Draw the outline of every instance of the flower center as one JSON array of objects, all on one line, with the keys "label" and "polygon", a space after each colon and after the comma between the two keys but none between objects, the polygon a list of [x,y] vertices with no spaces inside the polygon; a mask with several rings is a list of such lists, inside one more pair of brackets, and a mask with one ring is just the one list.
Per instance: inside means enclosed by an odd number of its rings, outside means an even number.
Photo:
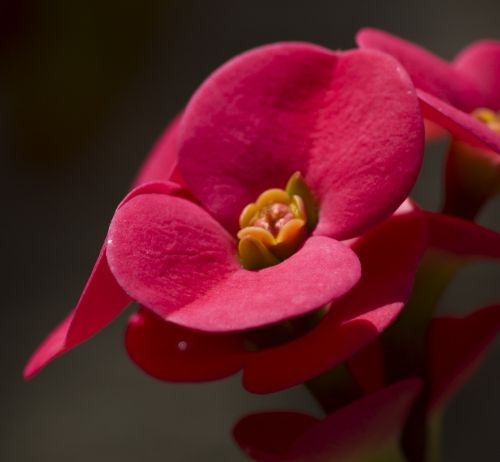
[{"label": "flower center", "polygon": [[255,221],[253,222],[253,226],[262,228],[270,232],[275,237],[277,237],[281,229],[288,223],[299,215],[294,213],[290,205],[277,202],[278,203],[272,203],[263,207],[257,214]]},{"label": "flower center", "polygon": [[500,112],[496,112],[490,109],[486,108],[479,108],[474,110],[471,115],[475,118],[481,122],[485,124],[495,132],[500,133]]},{"label": "flower center", "polygon": [[240,230],[238,234],[239,242],[238,246],[239,256],[243,267],[247,269],[260,269],[274,265],[287,258],[297,251],[317,223],[317,208],[316,203],[301,174],[297,172],[290,178],[285,189],[268,189],[258,197],[256,202],[246,206],[240,216]]}]

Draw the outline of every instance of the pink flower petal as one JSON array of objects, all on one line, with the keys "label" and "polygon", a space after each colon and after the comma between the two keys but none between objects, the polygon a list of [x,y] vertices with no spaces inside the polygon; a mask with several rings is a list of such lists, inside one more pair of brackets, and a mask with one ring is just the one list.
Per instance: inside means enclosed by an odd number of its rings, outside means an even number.
[{"label": "pink flower petal", "polygon": [[108,267],[105,252],[105,247],[103,247],[89,280],[75,309],[66,320],[55,329],[36,351],[30,359],[24,371],[24,378],[31,378],[47,364],[58,356],[86,340],[103,328],[117,316],[131,301],[116,282]]},{"label": "pink flower petal", "polygon": [[219,379],[233,374],[240,370],[247,354],[243,346],[243,341],[238,335],[230,334],[209,334],[188,329],[165,321],[147,309],[142,309],[131,317],[127,329],[125,340],[127,350],[132,360],[147,373],[158,379],[173,382],[198,382]]},{"label": "pink flower petal", "polygon": [[[455,217],[424,211],[423,214],[427,222],[429,239],[428,247],[439,251],[449,253],[464,259],[489,258],[500,258],[500,234],[469,221]],[[380,388],[382,383],[381,378],[385,376],[385,366],[380,339],[375,339],[372,343],[356,354],[349,361],[349,368],[362,388],[368,392]],[[447,342],[452,336],[445,336]],[[466,325],[466,320],[458,320],[462,322]],[[456,323],[453,319],[450,324]],[[462,352],[462,348],[456,351]]]},{"label": "pink flower petal", "polygon": [[348,295],[333,305],[329,312],[317,326],[304,336],[287,344],[257,352],[249,358],[244,370],[243,383],[248,390],[257,393],[268,393],[296,385],[318,375],[345,360],[380,334],[396,317],[409,297],[414,277],[426,243],[426,228],[418,214],[404,214],[392,218],[378,228],[355,242],[354,249],[360,259],[362,267],[362,279]]},{"label": "pink flower petal", "polygon": [[423,126],[413,86],[400,66],[389,56],[370,51],[334,52],[305,43],[283,43],[262,47],[241,55],[220,68],[204,83],[190,101],[181,122],[179,144],[179,160],[182,174],[193,193],[227,229],[234,233],[241,210],[267,188],[283,187],[294,172],[301,171],[320,204],[320,220],[315,233],[341,239],[353,237],[392,213],[404,199],[414,182],[420,165],[423,146]]},{"label": "pink flower petal", "polygon": [[181,185],[184,184],[177,166],[178,160],[177,155],[178,128],[180,123],[181,115],[179,115],[169,124],[157,142],[141,167],[139,172],[134,181],[133,186],[136,187],[146,183],[162,181],[173,181]]},{"label": "pink flower petal", "polygon": [[472,145],[491,150],[500,153],[500,135],[483,123],[477,120],[468,114],[423,91],[418,90],[417,93],[420,100],[423,116],[450,132],[456,138],[466,142]]},{"label": "pink flower petal", "polygon": [[410,409],[421,388],[421,381],[417,379],[409,379],[385,388],[349,405],[319,421],[305,414],[293,412],[272,412],[249,415],[239,421],[232,433],[241,449],[255,460],[263,462],[294,461],[331,461],[341,462],[377,460],[393,460],[386,457],[394,456],[394,452],[387,453],[387,451],[397,451],[399,438]]},{"label": "pink flower petal", "polygon": [[[429,408],[432,413],[444,405],[471,374],[492,342],[500,331],[500,304],[480,309],[463,318],[451,317],[440,317],[432,320],[429,330],[429,344],[428,359],[429,363],[431,396],[430,397]],[[450,341],[450,339],[459,339],[459,341]]]},{"label": "pink flower petal", "polygon": [[362,29],[357,36],[357,42],[363,48],[377,49],[388,53],[400,61],[409,74],[418,90],[418,95],[421,101],[422,111],[425,118],[449,131],[454,137],[476,146],[500,152],[500,135],[469,115],[475,108],[486,107],[496,110],[500,109],[500,90],[498,84],[500,76],[500,42],[484,41],[472,45],[459,54],[453,63],[449,63],[416,45],[382,31],[374,29]]},{"label": "pink flower petal", "polygon": [[117,279],[133,299],[164,316],[191,302],[210,288],[226,278],[227,274],[237,270],[236,244],[233,238],[199,206],[185,199],[157,193],[157,194],[138,195],[117,210],[110,225],[108,236],[108,258],[112,271]]},{"label": "pink flower petal", "polygon": [[341,243],[328,238],[310,237],[300,251],[280,264],[258,271],[248,271],[241,268],[236,255],[236,243],[224,229],[202,209],[190,201],[165,194],[149,194],[135,197],[117,210],[109,230],[108,259],[112,272],[129,295],[167,320],[195,329],[207,331],[233,331],[257,327],[301,315],[340,297],[350,290],[360,277],[359,262],[353,252]]},{"label": "pink flower petal", "polygon": [[379,460],[388,460],[399,447],[399,439],[412,405],[417,397],[422,385],[422,381],[418,379],[408,379],[387,387],[349,405],[329,416],[303,435],[299,439],[289,451],[290,459],[298,461],[311,460],[333,460],[341,462]]},{"label": "pink flower petal", "polygon": [[[90,338],[112,321],[132,300],[121,288],[116,281],[109,268],[106,256],[106,244],[104,244],[92,272],[76,307],[67,319],[55,329],[35,352],[30,359],[24,371],[25,378],[31,378],[48,363],[65,352]],[[175,194],[182,194],[182,191],[176,184],[147,184],[129,193],[119,206],[120,207],[138,194],[147,194],[153,192],[161,192]]]},{"label": "pink flower petal", "polygon": [[317,419],[305,414],[294,412],[283,412],[269,412],[257,413],[246,416],[237,423],[233,431],[234,438],[243,451],[254,460],[261,462],[282,462],[287,459],[285,455],[294,442],[308,430],[314,427],[320,422]]},{"label": "pink flower petal", "polygon": [[443,251],[466,258],[500,258],[500,233],[491,230],[469,221],[459,218],[431,212],[424,212],[429,231],[429,247]]},{"label": "pink flower petal", "polygon": [[[500,305],[494,305],[477,310],[464,318],[448,316],[432,318],[427,335],[428,340],[427,349],[427,369],[426,386],[429,392],[428,403],[428,412],[435,413],[441,410],[453,396],[473,372],[500,331]],[[349,367],[354,374],[357,381],[365,391],[372,391],[379,388],[381,384],[379,380],[373,381],[373,375],[379,377],[384,374],[384,361],[381,355],[382,349],[381,342],[377,339],[367,347],[363,349],[350,360]],[[450,339],[459,339],[459,341],[450,341]]]},{"label": "pink flower petal", "polygon": [[71,313],[63,322],[56,327],[38,348],[32,355],[24,369],[23,376],[26,380],[30,379],[35,375],[50,362],[68,350],[70,348],[66,348],[66,341],[67,333],[73,317],[73,313]]},{"label": "pink flower petal", "polygon": [[484,98],[467,76],[464,75],[449,63],[421,47],[415,44],[380,30],[368,28],[359,31],[356,37],[357,44],[362,48],[379,50],[389,54],[398,60],[406,70],[417,88],[433,95],[467,112],[471,111],[484,103]]},{"label": "pink flower petal", "polygon": [[474,43],[469,46],[460,52],[453,62],[453,67],[459,71],[462,75],[466,75],[485,95],[485,105],[491,109],[498,111],[500,107],[500,41],[486,40]]},{"label": "pink flower petal", "polygon": [[196,329],[214,331],[232,331],[259,327],[305,314],[341,297],[349,291],[359,280],[361,271],[359,262],[354,253],[344,245],[332,239],[320,237],[313,237],[308,239],[302,248],[294,255],[278,265],[256,271],[239,270],[203,298],[168,317],[175,322]]}]

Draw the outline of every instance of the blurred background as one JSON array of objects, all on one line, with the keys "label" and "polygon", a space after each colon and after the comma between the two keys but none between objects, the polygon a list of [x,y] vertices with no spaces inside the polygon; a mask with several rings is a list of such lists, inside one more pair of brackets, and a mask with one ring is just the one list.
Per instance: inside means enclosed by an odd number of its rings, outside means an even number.
[{"label": "blurred background", "polygon": [[[333,1],[275,1],[107,0],[1,0],[0,5],[0,132],[3,265],[2,269],[1,380],[0,460],[4,462],[44,461],[246,461],[230,438],[231,426],[249,411],[292,408],[319,414],[319,410],[301,387],[268,396],[253,396],[242,391],[238,377],[205,385],[176,385],[160,383],[143,374],[126,358],[121,336],[130,311],[89,342],[55,362],[31,382],[22,382],[21,371],[31,352],[74,305],[92,267],[116,204],[124,196],[139,165],[166,124],[184,105],[193,91],[211,71],[238,52],[265,43],[284,40],[309,40],[333,49],[354,47],[353,34],[362,26],[376,26],[416,41],[448,59],[471,41],[481,38],[500,38],[500,3],[496,0],[347,2]],[[445,419],[444,448],[446,462],[498,460],[499,352],[498,343],[478,373],[453,402]],[[442,312],[463,312],[498,299],[499,268],[492,264],[473,264],[460,274],[442,300]],[[430,148],[414,197],[427,208],[437,209],[440,202],[440,183],[444,144]],[[500,226],[498,199],[484,210],[478,221],[498,230]]]}]

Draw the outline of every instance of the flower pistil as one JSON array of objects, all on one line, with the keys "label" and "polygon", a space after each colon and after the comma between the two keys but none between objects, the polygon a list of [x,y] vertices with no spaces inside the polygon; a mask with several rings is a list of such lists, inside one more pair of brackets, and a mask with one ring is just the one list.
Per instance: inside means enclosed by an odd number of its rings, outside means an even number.
[{"label": "flower pistil", "polygon": [[238,234],[239,242],[238,249],[242,266],[247,269],[259,269],[274,265],[287,258],[297,251],[317,223],[317,208],[316,203],[300,172],[296,172],[289,180],[284,190],[276,188],[266,190],[258,197],[257,201],[246,206],[240,216],[239,223],[241,228]]}]

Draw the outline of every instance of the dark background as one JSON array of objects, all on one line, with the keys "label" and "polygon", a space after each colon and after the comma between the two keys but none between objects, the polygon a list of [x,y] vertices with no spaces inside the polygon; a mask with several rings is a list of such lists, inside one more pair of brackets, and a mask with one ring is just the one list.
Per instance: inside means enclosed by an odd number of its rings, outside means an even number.
[{"label": "dark background", "polygon": [[[88,343],[63,357],[28,384],[22,381],[21,370],[32,351],[74,305],[90,271],[116,205],[127,190],[135,172],[158,135],[208,73],[232,56],[255,45],[284,40],[308,40],[334,49],[354,47],[353,36],[359,28],[370,24],[419,42],[448,59],[470,42],[483,37],[500,38],[500,4],[497,0],[384,2],[286,1],[70,1],[17,0],[0,3],[0,112],[2,269],[1,309],[0,460],[4,462],[45,461],[232,461],[245,460],[230,438],[231,425],[246,412],[262,409],[294,408],[319,413],[314,403],[300,387],[266,397],[247,394],[239,386],[239,377],[204,385],[174,385],[157,382],[140,372],[127,358],[122,345],[122,332],[129,312]],[[495,362],[500,358],[498,343],[475,377],[452,403],[445,420],[444,440],[445,462],[498,460],[498,418],[500,378]],[[463,312],[498,299],[498,265],[480,263],[469,266],[453,283],[442,302],[442,311]],[[443,145],[430,149],[414,197],[429,209],[438,208]],[[480,216],[480,223],[499,229],[498,200],[490,204]]]}]

